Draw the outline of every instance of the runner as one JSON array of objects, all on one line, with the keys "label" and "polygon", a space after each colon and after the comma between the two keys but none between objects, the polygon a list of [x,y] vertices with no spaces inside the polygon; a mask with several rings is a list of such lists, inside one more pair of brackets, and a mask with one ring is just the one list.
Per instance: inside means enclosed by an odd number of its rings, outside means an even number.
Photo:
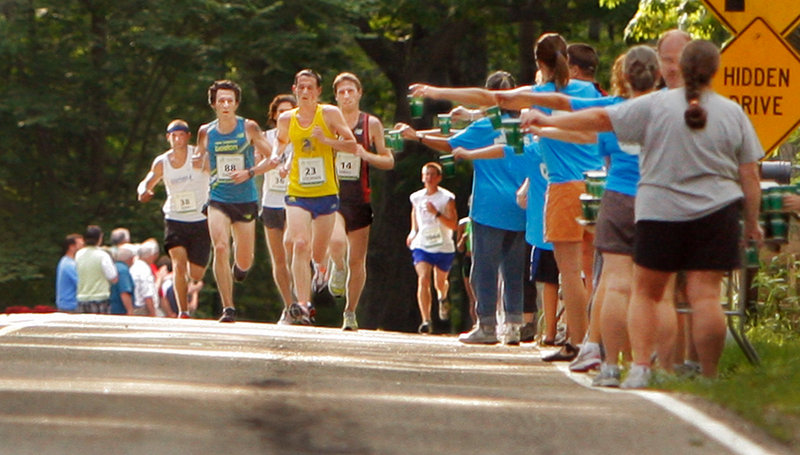
[{"label": "runner", "polygon": [[339,181],[340,206],[329,246],[332,265],[328,287],[334,296],[346,294],[346,303],[343,315],[342,330],[357,330],[356,309],[366,281],[366,258],[373,213],[370,203],[370,165],[385,171],[394,168],[394,157],[384,144],[383,125],[380,119],[360,110],[360,102],[363,92],[361,83],[355,74],[345,72],[338,75],[332,83],[337,103],[358,144],[355,154],[336,153],[336,170]]},{"label": "runner", "polygon": [[[262,207],[261,218],[264,225],[265,237],[268,251],[270,256],[273,279],[284,303],[284,307],[278,324],[290,324],[295,322],[288,312],[293,299],[291,288],[291,274],[287,256],[283,241],[286,228],[286,219],[285,198],[287,186],[287,160],[283,158],[282,165],[269,171],[265,175],[262,190]],[[276,135],[277,133],[276,122],[279,115],[296,107],[297,103],[293,94],[283,94],[275,97],[270,104],[268,114],[268,126],[273,127],[264,133],[267,140],[273,148],[273,156],[277,157]],[[291,144],[283,156],[287,158],[291,155]]]},{"label": "runner", "polygon": [[406,244],[412,251],[414,266],[418,276],[417,291],[417,299],[422,321],[418,329],[419,333],[432,334],[430,281],[431,271],[434,276],[434,285],[440,300],[447,295],[449,286],[448,275],[455,253],[455,245],[453,239],[453,232],[457,227],[458,217],[455,205],[455,195],[446,189],[439,187],[442,177],[442,168],[438,163],[428,162],[422,168],[421,179],[425,187],[410,195],[411,208],[411,229],[407,237]]},{"label": "runner", "polygon": [[292,316],[307,324],[313,324],[315,312],[311,302],[311,272],[309,264],[313,265],[315,282],[325,284],[326,268],[323,262],[335,221],[335,214],[339,207],[339,187],[335,171],[334,150],[353,154],[357,154],[357,143],[340,110],[336,106],[319,103],[322,78],[311,69],[304,69],[296,74],[293,89],[299,107],[281,115],[278,120],[277,138],[280,156],[285,152],[285,147],[291,142],[293,149],[286,200],[287,208],[287,231],[285,237],[285,248],[290,258],[295,291],[298,303],[292,306]]},{"label": "runner", "polygon": [[[262,157],[270,156],[271,148],[256,122],[236,115],[241,99],[241,88],[229,79],[213,82],[208,91],[208,101],[216,114],[216,120],[201,126],[198,132],[198,154],[206,159],[211,174],[209,201],[207,211],[209,231],[214,251],[213,270],[223,307],[220,322],[235,322],[236,314],[233,299],[233,279],[243,282],[253,262],[255,235],[255,221],[258,211],[258,194],[253,177],[277,166],[278,161],[265,158],[255,165],[254,149]],[[230,262],[232,252],[234,260],[232,268]],[[235,247],[231,252],[231,239]]]},{"label": "runner", "polygon": [[196,148],[188,144],[191,135],[188,123],[177,118],[167,125],[166,138],[172,148],[155,158],[148,173],[138,186],[138,200],[144,203],[150,201],[154,195],[153,188],[163,179],[166,188],[167,196],[162,208],[165,220],[164,246],[170,256],[173,265],[175,297],[178,308],[178,318],[189,318],[187,291],[190,280],[199,281],[203,279],[209,259],[210,249],[210,241],[207,218],[201,211],[208,199],[209,173],[206,161],[196,153]]}]

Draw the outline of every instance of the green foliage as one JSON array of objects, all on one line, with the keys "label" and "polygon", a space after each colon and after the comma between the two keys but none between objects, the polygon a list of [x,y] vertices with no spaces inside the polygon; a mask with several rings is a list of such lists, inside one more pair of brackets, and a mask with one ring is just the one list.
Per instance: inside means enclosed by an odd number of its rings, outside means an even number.
[{"label": "green foliage", "polygon": [[[696,38],[708,39],[720,44],[727,40],[731,36],[713,15],[703,4],[701,0],[639,0],[637,12],[628,23],[625,29],[625,39],[630,42],[636,42],[655,41],[664,31],[675,28],[686,31]],[[629,0],[598,0],[602,6],[613,9],[633,2]]]},{"label": "green foliage", "polygon": [[756,308],[757,312],[754,316],[760,328],[772,334],[774,341],[781,343],[784,339],[788,339],[800,337],[800,264],[800,260],[790,255],[777,255],[764,263],[755,277],[753,285],[759,288],[758,304]]}]

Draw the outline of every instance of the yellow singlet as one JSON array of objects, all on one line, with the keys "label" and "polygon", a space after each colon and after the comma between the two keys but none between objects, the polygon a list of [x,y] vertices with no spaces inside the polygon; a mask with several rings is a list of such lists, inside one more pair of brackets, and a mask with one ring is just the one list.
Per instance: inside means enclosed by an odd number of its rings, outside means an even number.
[{"label": "yellow singlet", "polygon": [[336,139],[335,135],[331,132],[324,121],[322,105],[318,105],[312,122],[308,127],[301,127],[297,119],[298,107],[292,111],[288,133],[289,139],[293,146],[293,152],[292,163],[287,191],[287,196],[310,198],[337,195],[339,191],[338,182],[335,172],[334,151],[332,147],[321,143],[312,137],[312,132],[315,126],[320,126],[327,138]]}]

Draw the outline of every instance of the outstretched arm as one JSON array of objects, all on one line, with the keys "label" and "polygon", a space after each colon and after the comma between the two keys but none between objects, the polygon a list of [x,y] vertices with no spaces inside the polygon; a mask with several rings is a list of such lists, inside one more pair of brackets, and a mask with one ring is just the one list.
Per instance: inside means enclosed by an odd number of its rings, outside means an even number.
[{"label": "outstretched arm", "polygon": [[458,103],[482,106],[491,106],[496,104],[493,93],[487,89],[476,87],[468,87],[458,88],[440,87],[423,84],[412,84],[409,88],[412,96],[425,97],[435,99],[440,99],[453,101]]},{"label": "outstretched arm", "polygon": [[519,110],[533,106],[540,106],[556,110],[568,111],[572,110],[568,96],[560,93],[539,93],[531,91],[530,87],[521,87],[514,89],[497,91],[493,92],[498,105],[504,109],[515,110]]},{"label": "outstretched arm", "polygon": [[539,126],[541,127],[550,126],[566,130],[593,132],[597,132],[612,131],[613,129],[610,118],[604,108],[592,108],[575,112],[553,116],[549,116],[535,109],[531,109],[524,111],[521,115],[521,126],[524,128],[531,126]]}]

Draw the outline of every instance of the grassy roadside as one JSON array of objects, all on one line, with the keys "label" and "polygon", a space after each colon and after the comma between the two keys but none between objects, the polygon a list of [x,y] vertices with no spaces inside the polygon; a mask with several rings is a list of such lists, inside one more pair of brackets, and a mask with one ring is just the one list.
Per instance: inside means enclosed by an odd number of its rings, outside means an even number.
[{"label": "grassy roadside", "polygon": [[720,363],[720,378],[714,381],[697,378],[690,380],[665,377],[658,384],[659,389],[683,392],[698,396],[725,407],[758,426],[793,450],[800,453],[800,336],[779,338],[762,327],[750,329],[749,337],[761,358],[761,366],[752,366],[735,343],[728,343]]}]

